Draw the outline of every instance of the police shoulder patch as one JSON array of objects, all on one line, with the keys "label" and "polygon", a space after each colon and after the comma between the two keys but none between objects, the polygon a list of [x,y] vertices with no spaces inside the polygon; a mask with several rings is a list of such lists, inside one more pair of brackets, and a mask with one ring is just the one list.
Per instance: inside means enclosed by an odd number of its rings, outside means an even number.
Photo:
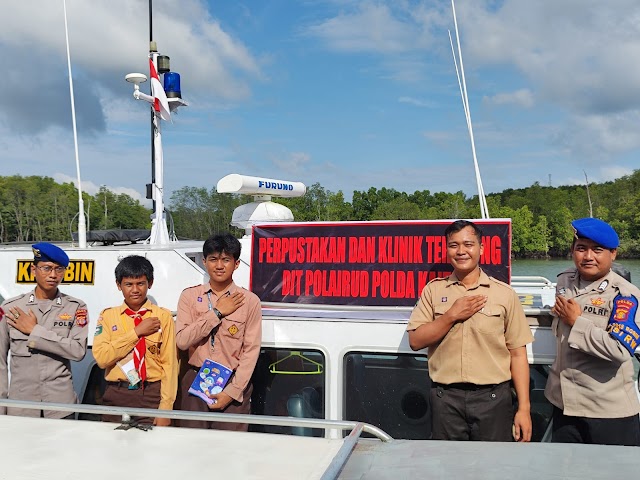
[{"label": "police shoulder patch", "polygon": [[87,309],[85,308],[80,308],[82,309],[77,309],[75,313],[75,322],[78,326],[83,327],[87,325]]},{"label": "police shoulder patch", "polygon": [[634,295],[626,296],[619,294],[614,298],[612,312],[607,327],[608,333],[630,352],[632,356],[640,343],[640,329],[635,320],[638,309],[638,300]]}]

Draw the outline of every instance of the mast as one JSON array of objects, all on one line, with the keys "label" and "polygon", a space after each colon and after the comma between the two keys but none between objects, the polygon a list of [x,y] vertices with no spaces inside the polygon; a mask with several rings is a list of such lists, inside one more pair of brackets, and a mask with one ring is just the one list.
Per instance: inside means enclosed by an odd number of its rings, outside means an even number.
[{"label": "mast", "polygon": [[77,178],[78,200],[79,209],[78,216],[78,243],[80,248],[86,248],[86,219],[84,209],[84,204],[82,196],[82,190],[79,159],[75,105],[73,83],[71,66],[67,19],[66,0],[63,0],[63,4],[65,28],[66,51],[67,55],[68,72],[70,96],[72,119],[72,125],[74,141],[74,146]]},{"label": "mast", "polygon": [[480,206],[481,218],[484,219],[490,218],[487,205],[478,162],[477,157],[470,111],[467,90],[461,49],[454,0],[451,0],[454,22],[456,37],[458,56],[460,63],[460,70],[458,70],[458,65],[450,31],[449,36],[457,74],[467,126],[470,138],[479,200]]},{"label": "mast", "polygon": [[585,178],[586,186],[586,190],[588,198],[589,206],[589,215],[592,219],[593,217],[593,213],[592,202],[589,189],[589,183],[586,171],[584,169],[583,171]]},{"label": "mast", "polygon": [[[164,199],[164,187],[163,154],[161,124],[162,119],[170,120],[170,112],[175,111],[178,107],[188,105],[181,99],[179,74],[169,71],[169,57],[160,55],[153,37],[152,20],[152,0],[149,0],[149,30],[150,34],[149,51],[150,85],[150,95],[140,91],[139,85],[147,80],[147,75],[140,73],[129,73],[124,79],[134,84],[134,99],[147,101],[151,107],[151,146],[152,168],[152,183],[147,186],[148,198],[153,200],[152,228],[148,243],[158,245],[164,245],[177,240],[174,235],[170,235],[167,226]],[[165,75],[165,85],[169,85],[166,92],[159,78],[159,74]]]}]

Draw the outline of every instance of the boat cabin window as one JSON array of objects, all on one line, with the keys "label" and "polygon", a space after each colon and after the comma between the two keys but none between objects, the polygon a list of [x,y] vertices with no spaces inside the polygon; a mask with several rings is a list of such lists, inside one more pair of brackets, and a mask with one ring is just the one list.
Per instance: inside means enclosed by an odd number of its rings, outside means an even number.
[{"label": "boat cabin window", "polygon": [[[253,414],[325,419],[325,358],[322,352],[317,350],[303,350],[262,348],[252,379],[253,387],[251,402]],[[324,430],[298,427],[287,427],[260,425],[251,425],[250,430],[271,433],[279,433],[306,436],[324,436]]]},{"label": "boat cabin window", "polygon": [[553,406],[546,398],[544,394],[550,366],[541,364],[532,364],[530,367],[530,395],[532,428],[532,442],[540,442],[543,438],[552,418]]},{"label": "boat cabin window", "polygon": [[[402,354],[392,355],[367,352],[351,352],[344,356],[344,375],[343,420],[362,421],[377,426],[396,439],[429,439],[431,434],[431,415],[429,395],[431,384],[428,373],[428,363],[425,355]],[[552,413],[552,406],[544,395],[549,366],[536,364],[530,366],[530,395],[533,430],[532,441],[541,441],[548,427]]]},{"label": "boat cabin window", "polygon": [[202,251],[197,251],[199,252],[189,252],[185,253],[186,256],[200,268],[204,268],[203,265],[203,255]]},{"label": "boat cabin window", "polygon": [[377,426],[396,439],[429,439],[431,434],[431,414],[429,404],[429,392],[430,384],[426,355],[398,354],[391,355],[366,352],[350,352],[344,356],[344,391],[343,420],[362,421]]}]

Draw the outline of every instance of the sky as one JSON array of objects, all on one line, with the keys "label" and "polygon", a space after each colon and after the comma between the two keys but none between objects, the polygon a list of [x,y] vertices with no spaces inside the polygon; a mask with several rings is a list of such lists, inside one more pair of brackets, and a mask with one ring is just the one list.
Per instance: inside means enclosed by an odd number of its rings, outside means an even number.
[{"label": "sky", "polygon": [[[182,98],[190,104],[162,125],[166,199],[182,186],[213,188],[221,177],[233,173],[321,185],[332,192],[342,191],[349,200],[354,190],[386,187],[410,193],[419,190],[477,193],[471,147],[448,32],[456,39],[450,0],[249,0],[243,1],[153,0],[153,37],[161,54],[170,56],[172,70],[181,74]],[[477,157],[485,193],[532,185],[570,185],[612,180],[640,169],[640,3],[635,0],[457,0],[455,4]],[[148,73],[149,27],[148,0],[66,1],[77,124],[79,160],[83,189],[94,195],[101,186],[141,199],[151,178],[149,104],[132,98],[133,86],[123,80],[128,72]],[[2,61],[0,107],[0,175],[48,175],[60,182],[76,181],[76,174],[62,0],[5,2],[0,20],[0,57]],[[148,93],[149,81],[140,87]]]}]

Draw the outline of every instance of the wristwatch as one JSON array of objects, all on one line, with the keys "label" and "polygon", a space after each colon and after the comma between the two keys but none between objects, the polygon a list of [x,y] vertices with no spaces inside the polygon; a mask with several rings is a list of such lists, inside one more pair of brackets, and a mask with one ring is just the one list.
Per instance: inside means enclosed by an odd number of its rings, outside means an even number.
[{"label": "wristwatch", "polygon": [[218,309],[214,307],[212,310],[221,321],[224,317],[224,316]]}]

